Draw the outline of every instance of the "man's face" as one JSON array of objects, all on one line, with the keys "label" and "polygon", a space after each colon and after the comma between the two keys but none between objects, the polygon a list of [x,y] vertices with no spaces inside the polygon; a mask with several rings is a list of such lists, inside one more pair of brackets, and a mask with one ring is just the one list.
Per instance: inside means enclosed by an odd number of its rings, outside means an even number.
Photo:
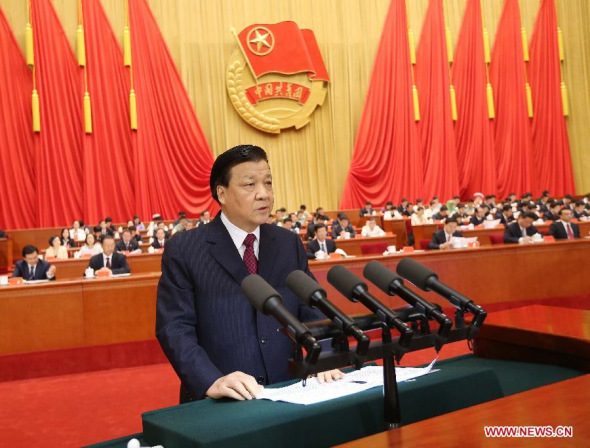
[{"label": "man's face", "polygon": [[205,211],[203,217],[205,221],[208,221],[210,218],[210,213],[207,211]]},{"label": "man's face", "polygon": [[27,254],[25,257],[25,260],[28,265],[35,266],[38,262],[38,254],[39,253],[35,252],[31,254]]},{"label": "man's face", "polygon": [[375,220],[368,220],[367,223],[370,229],[373,230],[376,224]]},{"label": "man's face", "polygon": [[526,229],[532,226],[533,224],[533,219],[529,218],[519,218],[518,223],[519,221],[519,225],[523,228]]},{"label": "man's face", "polygon": [[164,240],[165,236],[165,234],[164,230],[160,228],[160,229],[157,230],[156,235],[157,239],[160,240]]},{"label": "man's face", "polygon": [[477,211],[477,216],[481,218],[485,216],[485,209],[481,208],[478,208]]},{"label": "man's face", "polygon": [[247,162],[231,167],[229,186],[217,186],[217,193],[222,210],[232,223],[247,232],[251,232],[266,221],[274,202],[274,197],[270,167],[266,161]]},{"label": "man's face", "polygon": [[316,231],[316,236],[318,241],[323,242],[326,238],[327,234],[327,230],[324,226]]},{"label": "man's face", "polygon": [[129,232],[125,232],[122,234],[122,238],[125,243],[128,243],[131,239],[131,233]]},{"label": "man's face", "polygon": [[445,224],[445,230],[447,234],[452,234],[456,231],[457,225],[457,223],[455,222],[450,222]]},{"label": "man's face", "polygon": [[101,229],[106,229],[106,223],[105,221],[101,221],[100,224]]},{"label": "man's face", "polygon": [[77,230],[78,228],[79,230],[80,225],[78,221],[74,221],[73,226],[73,228]]},{"label": "man's face", "polygon": [[293,222],[291,221],[293,220],[285,220],[284,225],[285,228],[289,230],[292,229]]},{"label": "man's face", "polygon": [[342,228],[344,229],[349,225],[349,221],[347,219],[343,219],[339,221]]},{"label": "man's face", "polygon": [[448,211],[446,210],[440,210],[440,215],[444,217],[446,217],[448,213]]},{"label": "man's face", "polygon": [[581,213],[585,210],[583,209],[585,208],[583,204],[581,205],[575,206],[575,209],[577,213]]},{"label": "man's face", "polygon": [[571,210],[567,209],[563,209],[560,215],[560,219],[563,221],[568,223],[571,222],[571,221],[573,217],[573,213]]},{"label": "man's face", "polygon": [[508,217],[512,217],[513,213],[513,211],[510,207],[510,209],[508,209],[503,213]]},{"label": "man's face", "polygon": [[108,238],[107,239],[103,241],[103,246],[102,244],[104,254],[108,256],[113,254],[115,247],[115,243],[114,239]]}]

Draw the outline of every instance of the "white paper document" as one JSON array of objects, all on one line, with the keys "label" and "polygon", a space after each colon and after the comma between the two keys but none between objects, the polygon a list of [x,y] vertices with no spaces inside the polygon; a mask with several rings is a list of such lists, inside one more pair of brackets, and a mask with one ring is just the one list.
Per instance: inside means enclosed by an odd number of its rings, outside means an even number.
[{"label": "white paper document", "polygon": [[[346,396],[377,387],[383,387],[383,366],[368,366],[359,370],[346,374],[343,379],[329,383],[319,384],[316,377],[308,379],[304,387],[302,381],[283,388],[265,389],[259,394],[258,399],[262,399],[307,405],[314,404]],[[436,371],[433,367],[437,359],[435,358],[426,368],[396,367],[396,378],[398,383],[416,378]]]},{"label": "white paper document", "polygon": [[478,240],[478,237],[468,237],[470,238],[462,237],[458,237],[452,236],[450,242],[452,247],[455,248],[464,248],[468,247],[469,244],[474,243]]}]

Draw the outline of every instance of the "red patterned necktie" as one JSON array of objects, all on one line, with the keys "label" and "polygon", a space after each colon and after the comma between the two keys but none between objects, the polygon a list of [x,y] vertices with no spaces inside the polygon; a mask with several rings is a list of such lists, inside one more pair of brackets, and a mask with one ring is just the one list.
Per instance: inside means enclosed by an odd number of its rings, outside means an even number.
[{"label": "red patterned necktie", "polygon": [[566,224],[568,239],[574,239],[574,237],[571,227],[572,226],[568,223],[566,223]]},{"label": "red patterned necktie", "polygon": [[110,269],[111,268],[111,264],[110,257],[107,257],[106,260],[106,268]]},{"label": "red patterned necktie", "polygon": [[256,236],[253,234],[248,234],[243,243],[246,247],[243,258],[243,260],[247,268],[249,274],[257,274],[258,262],[256,258],[254,251],[254,241],[256,240]]}]

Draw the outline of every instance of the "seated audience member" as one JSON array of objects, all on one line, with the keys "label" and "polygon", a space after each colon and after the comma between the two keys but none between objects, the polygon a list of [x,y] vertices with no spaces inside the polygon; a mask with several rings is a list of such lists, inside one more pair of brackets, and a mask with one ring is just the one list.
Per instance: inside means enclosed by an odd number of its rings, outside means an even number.
[{"label": "seated audience member", "polygon": [[92,256],[97,254],[102,253],[102,246],[97,240],[94,234],[91,233],[86,236],[85,243],[80,249],[77,253],[78,257],[89,254]]},{"label": "seated audience member", "polygon": [[102,240],[103,235],[102,232],[102,228],[99,226],[95,226],[93,229],[93,231],[96,241],[101,242]]},{"label": "seated audience member", "polygon": [[307,217],[305,216],[310,216],[309,214],[305,215],[301,210],[296,213],[297,221],[300,225],[300,229],[302,227],[304,223],[307,223]]},{"label": "seated audience member", "polygon": [[536,214],[529,212],[523,212],[518,217],[516,221],[505,227],[504,242],[507,243],[517,243],[521,244],[533,242],[532,236],[540,232],[538,230],[533,224],[538,218]]},{"label": "seated audience member", "polygon": [[60,242],[61,245],[66,247],[67,248],[71,248],[76,247],[76,244],[74,240],[70,238],[70,233],[69,229],[65,228],[64,227],[61,231],[61,235]]},{"label": "seated audience member", "polygon": [[408,215],[407,214],[407,207],[409,202],[407,199],[403,198],[401,201],[400,205],[397,207],[397,211],[398,211],[400,215],[405,216],[410,216]]},{"label": "seated audience member", "polygon": [[476,210],[475,207],[473,199],[468,199],[466,203],[465,209],[465,213],[469,216],[470,216],[474,215]]},{"label": "seated audience member", "polygon": [[548,210],[548,205],[550,201],[550,198],[548,190],[544,191],[542,195],[537,202],[537,208],[540,213],[546,213]]},{"label": "seated audience member", "polygon": [[197,224],[197,227],[200,227],[201,225],[205,225],[210,223],[210,212],[207,210],[203,210],[205,211],[201,212],[199,220]]},{"label": "seated audience member", "polygon": [[586,211],[585,204],[583,201],[577,201],[575,204],[573,214],[575,219],[581,220],[582,219],[588,217],[588,212]]},{"label": "seated audience member", "polygon": [[516,194],[514,192],[510,193],[509,193],[505,201],[511,204],[515,204],[518,202],[518,198]]},{"label": "seated audience member", "polygon": [[130,269],[125,255],[117,252],[115,252],[115,239],[111,236],[105,236],[103,239],[103,253],[95,255],[90,259],[88,267],[93,269],[96,275],[99,272],[107,272],[111,275],[130,273]]},{"label": "seated audience member", "polygon": [[307,243],[307,255],[308,259],[316,259],[316,252],[322,251],[324,254],[328,255],[336,250],[336,245],[334,241],[330,239],[327,239],[327,229],[326,225],[322,223],[315,224],[315,238]]},{"label": "seated audience member", "polygon": [[317,207],[314,216],[315,220],[316,219],[320,216],[323,216],[324,214],[324,208],[322,207]]},{"label": "seated audience member", "polygon": [[[298,219],[296,214],[294,213],[290,213],[288,216],[288,218],[290,218],[293,224],[293,228],[297,228],[300,232],[300,230],[302,226]],[[299,233],[298,231],[297,233]]]},{"label": "seated audience member", "polygon": [[142,242],[142,238],[140,233],[135,226],[131,226],[128,228],[131,234],[132,239],[136,240],[139,246]]},{"label": "seated audience member", "polygon": [[552,236],[556,239],[575,239],[580,238],[580,232],[579,227],[576,223],[571,222],[573,217],[573,211],[569,208],[565,207],[560,210],[560,215],[559,213],[560,220],[552,223],[548,231],[548,235]]},{"label": "seated audience member", "polygon": [[402,215],[409,218],[415,211],[415,209],[413,203],[408,203],[407,206],[406,213]]},{"label": "seated audience member", "polygon": [[495,219],[499,219],[501,224],[505,226],[509,225],[514,219],[512,206],[509,204],[504,204],[499,212],[495,215]]},{"label": "seated audience member", "polygon": [[460,225],[464,223],[468,223],[470,219],[469,215],[466,213],[466,209],[465,204],[461,203],[457,203],[456,210],[456,212],[452,215],[450,216],[454,216],[457,220],[458,225]]},{"label": "seated audience member", "polygon": [[334,239],[355,238],[356,234],[354,227],[350,224],[348,216],[344,214],[340,214],[337,222],[333,225],[332,232],[332,238]]},{"label": "seated audience member", "polygon": [[456,230],[457,228],[457,220],[452,217],[448,217],[445,222],[444,228],[434,233],[428,247],[429,250],[435,249],[446,250],[451,248],[451,237],[462,237],[462,233]]},{"label": "seated audience member", "polygon": [[163,249],[169,238],[165,231],[166,230],[162,228],[158,228],[155,233],[155,236],[153,242],[151,243],[151,247],[155,249]]},{"label": "seated audience member", "polygon": [[171,236],[166,225],[163,221],[159,221],[157,224],[155,231],[156,231],[159,229],[160,229],[164,230],[166,237],[166,239],[170,239],[170,235]]},{"label": "seated audience member", "polygon": [[483,206],[478,206],[480,207],[477,207],[475,215],[472,216],[469,222],[475,226],[481,225],[485,221],[487,212],[487,208]]},{"label": "seated audience member", "polygon": [[474,202],[474,206],[476,209],[483,204],[484,200],[484,194],[480,192],[478,192],[473,195]]},{"label": "seated audience member", "polygon": [[420,199],[416,199],[415,207],[424,207],[424,205],[423,200],[419,198]]},{"label": "seated audience member", "polygon": [[431,224],[433,223],[432,219],[429,218],[425,216],[425,211],[424,207],[420,206],[418,206],[415,213],[411,215],[411,225],[414,226],[418,225]]},{"label": "seated audience member", "polygon": [[0,229],[0,238],[6,238],[6,234],[4,230]]},{"label": "seated audience member", "polygon": [[107,228],[114,234],[116,231],[116,229],[112,222],[112,218],[108,216],[105,219],[105,223]]},{"label": "seated audience member", "polygon": [[195,225],[193,221],[194,220],[188,219],[186,224],[185,231],[191,230],[191,229],[195,228]]},{"label": "seated audience member", "polygon": [[291,217],[292,216],[287,216],[283,218],[283,223],[282,227],[287,230],[294,233],[299,234],[300,230],[298,227],[294,226],[294,223]]},{"label": "seated audience member", "polygon": [[131,254],[138,254],[142,252],[136,239],[133,238],[130,229],[125,229],[122,233],[121,241],[120,239],[115,246],[117,251],[127,251]]},{"label": "seated audience member", "polygon": [[[101,237],[102,239],[102,237],[107,235],[114,236],[114,229],[111,229],[107,223],[106,220],[101,220],[99,224],[100,229],[99,229]],[[96,233],[96,226],[94,229]]]},{"label": "seated audience member", "polygon": [[286,214],[286,210],[283,206],[282,208],[276,209],[275,216],[275,223],[277,226],[282,227],[284,222],[285,212]]},{"label": "seated audience member", "polygon": [[449,214],[447,206],[444,205],[440,207],[439,212],[433,215],[432,218],[435,221],[439,221],[443,222],[448,218]]},{"label": "seated audience member", "polygon": [[86,236],[86,233],[82,227],[82,226],[79,221],[75,221],[74,220],[72,229],[69,230],[69,237],[71,240],[78,241],[84,241]]},{"label": "seated audience member", "polygon": [[329,218],[324,215],[320,214],[315,216],[313,220],[308,224],[307,231],[307,240],[310,241],[315,237],[315,225],[319,223],[322,223],[327,226],[329,222]]},{"label": "seated audience member", "polygon": [[364,237],[378,237],[385,236],[386,232],[384,231],[377,225],[375,217],[371,215],[367,219],[366,224],[361,231],[361,235]]},{"label": "seated audience member", "polygon": [[495,213],[496,211],[496,196],[492,194],[486,196],[483,205],[485,205],[491,213]]},{"label": "seated audience member", "polygon": [[186,216],[180,218],[179,222],[174,227],[172,231],[172,235],[174,235],[178,232],[181,231],[185,231],[187,226],[187,222],[190,221]]},{"label": "seated audience member", "polygon": [[568,194],[563,197],[562,202],[565,208],[566,207],[572,209],[573,205],[573,199],[572,195]]},{"label": "seated audience member", "polygon": [[138,215],[135,215],[133,218],[133,222],[135,227],[137,230],[138,231],[145,230],[146,227],[145,226]]},{"label": "seated audience member", "polygon": [[375,215],[377,214],[376,210],[373,209],[372,204],[370,201],[366,201],[365,206],[365,207],[361,209],[359,213],[361,217],[365,216],[366,215]]},{"label": "seated audience member", "polygon": [[[455,201],[454,199],[450,199],[452,200],[447,201],[446,205],[445,205],[447,209],[447,216],[453,216],[457,211],[457,207],[458,201]],[[439,212],[440,214],[440,209]]]},{"label": "seated audience member", "polygon": [[186,218],[186,212],[184,211],[180,211],[179,210],[177,219],[173,222],[173,226],[175,227],[180,223],[183,218]]},{"label": "seated audience member", "polygon": [[562,207],[561,203],[557,201],[553,201],[549,203],[549,209],[543,216],[544,221],[555,221],[559,220],[559,213]]},{"label": "seated audience member", "polygon": [[22,277],[25,281],[38,280],[56,280],[56,267],[48,262],[39,258],[38,249],[34,246],[28,245],[23,248],[22,253],[23,259],[16,262],[12,277]]},{"label": "seated audience member", "polygon": [[393,202],[390,201],[386,203],[383,219],[385,220],[402,219],[402,216],[397,209],[393,203]]},{"label": "seated audience member", "polygon": [[49,238],[49,246],[45,253],[45,258],[68,259],[68,252],[66,246],[61,245],[61,241],[59,237],[54,235]]},{"label": "seated audience member", "polygon": [[310,213],[306,211],[306,206],[305,204],[301,204],[298,213],[302,213],[304,222],[305,221],[307,221],[310,216]]}]

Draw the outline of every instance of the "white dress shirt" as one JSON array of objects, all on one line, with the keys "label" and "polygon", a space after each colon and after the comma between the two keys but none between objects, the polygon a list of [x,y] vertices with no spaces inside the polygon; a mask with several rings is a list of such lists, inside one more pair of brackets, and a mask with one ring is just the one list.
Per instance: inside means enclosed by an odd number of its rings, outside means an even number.
[{"label": "white dress shirt", "polygon": [[[243,259],[246,248],[247,247],[243,244],[246,237],[249,233],[232,224],[223,212],[221,214],[221,220],[224,225],[228,231],[233,242],[237,249],[239,253],[241,258]],[[253,245],[254,253],[257,259],[259,259],[260,230],[260,225],[252,232],[256,238]]]},{"label": "white dress shirt", "polygon": [[368,225],[362,228],[361,235],[363,237],[377,237],[384,236],[385,232],[377,225],[375,225],[372,231]]}]

